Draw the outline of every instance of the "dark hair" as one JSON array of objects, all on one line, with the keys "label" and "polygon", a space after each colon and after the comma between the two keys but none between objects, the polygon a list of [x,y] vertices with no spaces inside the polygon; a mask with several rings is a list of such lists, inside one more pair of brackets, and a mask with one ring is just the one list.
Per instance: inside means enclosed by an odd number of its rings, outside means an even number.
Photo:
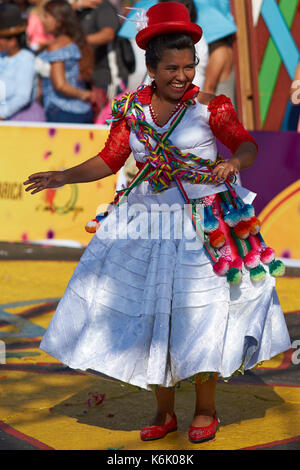
[{"label": "dark hair", "polygon": [[192,38],[188,35],[180,33],[175,33],[173,34],[167,34],[159,35],[150,40],[147,45],[146,50],[145,58],[147,66],[148,66],[155,70],[158,64],[161,60],[165,50],[170,49],[176,49],[180,50],[185,49],[190,49],[193,55],[195,64],[196,65],[198,61],[196,57],[195,47]]},{"label": "dark hair", "polygon": [[26,34],[27,33],[23,32],[20,34],[11,36],[6,38],[6,39],[10,39],[15,38],[17,42],[19,48],[22,49],[28,49],[27,38],[26,39]]},{"label": "dark hair", "polygon": [[87,81],[90,79],[93,72],[94,62],[94,56],[92,47],[87,42],[76,15],[68,1],[62,0],[51,0],[44,5],[44,10],[56,19],[58,25],[56,33],[57,35],[64,34],[71,38],[76,43],[80,50],[82,55],[79,65],[81,78]]},{"label": "dark hair", "polygon": [[[195,4],[193,0],[176,0],[177,2],[182,4],[187,7],[188,10],[190,15],[191,22],[195,23],[197,19],[197,12]],[[159,0],[159,3],[162,3],[170,1],[171,0]]]}]

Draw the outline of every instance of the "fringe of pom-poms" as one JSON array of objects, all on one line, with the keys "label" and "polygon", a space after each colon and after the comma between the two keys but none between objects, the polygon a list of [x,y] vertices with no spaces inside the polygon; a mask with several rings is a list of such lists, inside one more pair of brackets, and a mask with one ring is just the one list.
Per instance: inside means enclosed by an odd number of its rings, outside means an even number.
[{"label": "fringe of pom-poms", "polygon": [[[269,274],[275,277],[283,276],[285,272],[285,267],[281,260],[275,260],[275,253],[273,249],[265,246],[264,242],[260,234],[261,223],[255,215],[253,204],[243,204],[242,200],[236,197],[233,199],[235,206],[229,202],[228,197],[224,196],[222,199],[221,206],[224,222],[230,227],[232,235],[235,239],[236,244],[244,246],[243,250],[239,250],[241,255],[232,261],[221,255],[213,267],[215,273],[222,276],[226,275],[227,281],[231,284],[237,284],[241,282],[242,278],[242,269],[243,263],[249,272],[250,278],[254,283],[261,281],[266,277],[266,270],[265,266],[268,266]],[[210,242],[213,237],[212,233],[209,234]],[[227,240],[222,241],[221,247]],[[218,249],[213,243],[210,244]]]},{"label": "fringe of pom-poms", "polygon": [[234,229],[236,236],[242,239],[247,239],[250,234],[255,235],[260,231],[261,224],[259,220],[255,215],[254,208],[252,204],[244,204],[239,199],[235,199],[236,207],[230,204],[226,199],[221,202],[221,207],[223,211],[224,220],[226,224],[230,227]]},{"label": "fringe of pom-poms", "polygon": [[[233,261],[221,255],[217,261],[213,264],[213,269],[216,274],[222,276],[226,276],[227,280],[230,284],[239,284],[242,279],[242,274],[243,264],[248,269],[251,280],[256,283],[262,280],[266,277],[266,270],[263,265],[268,266],[269,274],[275,277],[283,276],[285,272],[285,267],[281,260],[275,259],[275,251],[270,247],[266,247],[264,242],[260,234],[261,223],[254,213],[254,208],[252,204],[245,204],[238,198],[234,198],[235,207],[227,199],[222,197],[221,207],[224,221],[230,229],[237,245],[244,246],[243,250],[239,250],[239,255]],[[213,213],[212,206],[204,206],[204,231],[208,236],[210,245],[217,250],[221,249],[226,243],[226,236],[220,228],[220,224],[218,219]],[[102,221],[108,214],[108,211],[98,215],[86,224],[85,230],[90,233],[95,233],[99,227]]]}]

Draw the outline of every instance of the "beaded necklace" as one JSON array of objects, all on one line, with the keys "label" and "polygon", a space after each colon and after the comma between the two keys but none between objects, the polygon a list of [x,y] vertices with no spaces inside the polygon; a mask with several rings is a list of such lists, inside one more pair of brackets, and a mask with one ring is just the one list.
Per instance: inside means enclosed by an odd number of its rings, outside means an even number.
[{"label": "beaded necklace", "polygon": [[157,114],[153,108],[151,102],[149,105],[149,109],[151,117],[152,120],[155,125],[159,127],[164,127],[177,112],[182,108],[183,104],[183,102],[178,102],[169,116],[165,124],[164,125],[160,125],[158,122],[158,118]]}]

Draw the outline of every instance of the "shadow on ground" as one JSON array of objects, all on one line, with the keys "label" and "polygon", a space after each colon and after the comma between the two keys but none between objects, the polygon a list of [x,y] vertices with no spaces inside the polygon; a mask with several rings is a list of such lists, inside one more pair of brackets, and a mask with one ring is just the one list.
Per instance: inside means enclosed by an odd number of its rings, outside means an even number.
[{"label": "shadow on ground", "polygon": [[[153,392],[141,391],[112,382],[105,381],[97,378],[92,385],[58,404],[52,408],[52,412],[58,415],[63,415],[75,418],[78,422],[111,430],[119,430],[126,431],[139,430],[149,423],[155,411],[155,396]],[[284,402],[271,387],[262,387],[258,385],[233,385],[218,383],[216,397],[216,406],[221,419],[221,425],[225,426],[247,420],[264,417],[269,408],[283,404]],[[186,383],[176,390],[175,409],[178,420],[178,429],[184,431],[190,426],[193,414],[195,393],[193,385]],[[97,406],[97,397],[99,402]]]}]

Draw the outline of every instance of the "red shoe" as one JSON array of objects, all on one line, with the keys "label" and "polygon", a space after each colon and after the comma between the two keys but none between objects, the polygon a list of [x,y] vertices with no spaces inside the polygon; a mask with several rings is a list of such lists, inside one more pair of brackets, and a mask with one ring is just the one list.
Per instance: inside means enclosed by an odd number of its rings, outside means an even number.
[{"label": "red shoe", "polygon": [[215,413],[213,417],[213,421],[210,425],[203,427],[190,426],[188,433],[188,435],[190,442],[194,443],[198,443],[210,440],[214,438],[220,421],[219,420],[216,413]]},{"label": "red shoe", "polygon": [[167,433],[172,432],[177,430],[177,419],[175,414],[174,413],[172,420],[166,424],[165,425],[146,427],[141,430],[140,434],[141,440],[145,441],[156,440],[165,437]]}]

